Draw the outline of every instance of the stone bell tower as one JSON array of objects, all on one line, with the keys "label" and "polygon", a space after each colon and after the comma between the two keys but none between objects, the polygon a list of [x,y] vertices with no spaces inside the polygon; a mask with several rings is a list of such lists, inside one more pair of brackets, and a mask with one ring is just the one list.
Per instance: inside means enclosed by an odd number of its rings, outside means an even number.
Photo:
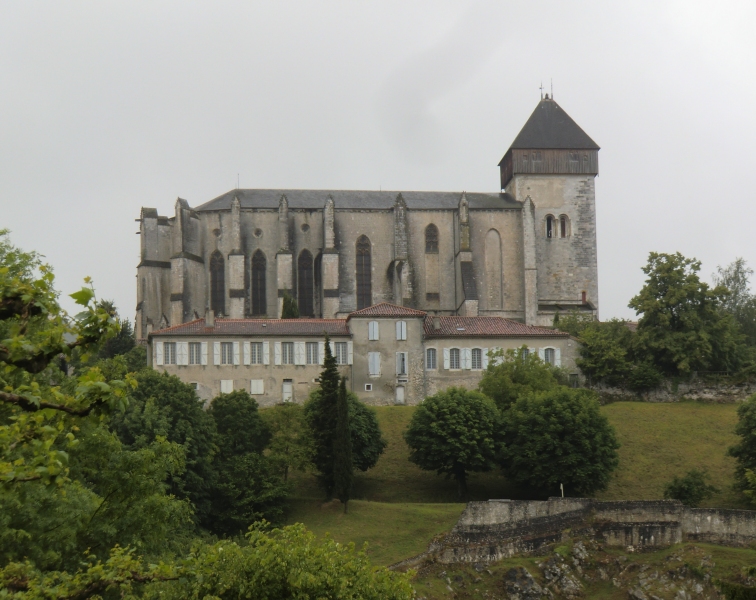
[{"label": "stone bell tower", "polygon": [[523,232],[526,323],[534,325],[552,325],[555,314],[576,310],[598,316],[598,289],[595,202],[595,178],[598,174],[598,146],[554,100],[547,95],[540,102],[500,162],[501,188],[523,204]]}]

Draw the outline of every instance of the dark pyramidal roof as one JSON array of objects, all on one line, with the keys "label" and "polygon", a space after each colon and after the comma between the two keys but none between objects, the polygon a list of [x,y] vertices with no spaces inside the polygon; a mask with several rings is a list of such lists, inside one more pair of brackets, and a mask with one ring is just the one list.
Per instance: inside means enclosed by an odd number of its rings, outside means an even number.
[{"label": "dark pyramidal roof", "polygon": [[598,150],[599,147],[556,102],[547,95],[546,99],[542,99],[510,147],[512,149],[587,149]]}]

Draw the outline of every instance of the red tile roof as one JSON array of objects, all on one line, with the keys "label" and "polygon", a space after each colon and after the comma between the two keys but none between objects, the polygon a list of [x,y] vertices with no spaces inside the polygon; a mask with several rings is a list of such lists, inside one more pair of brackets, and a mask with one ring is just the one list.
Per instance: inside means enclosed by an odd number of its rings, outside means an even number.
[{"label": "red tile roof", "polygon": [[[424,324],[425,337],[447,337],[452,336],[475,337],[569,337],[568,333],[543,327],[529,326],[512,320],[499,317],[467,317],[442,316],[438,317],[426,317]],[[434,319],[438,319],[440,328],[434,328]]]},{"label": "red tile roof", "polygon": [[331,336],[351,336],[350,332],[345,319],[314,319],[310,318],[290,319],[237,319],[215,318],[215,325],[212,329],[205,326],[205,318],[153,332],[151,335],[184,335],[188,336],[207,335],[238,335],[261,336],[321,336],[326,332]]},{"label": "red tile roof", "polygon": [[422,317],[428,314],[424,311],[419,310],[384,302],[382,302],[350,313],[347,319],[354,317],[372,316],[381,317]]}]

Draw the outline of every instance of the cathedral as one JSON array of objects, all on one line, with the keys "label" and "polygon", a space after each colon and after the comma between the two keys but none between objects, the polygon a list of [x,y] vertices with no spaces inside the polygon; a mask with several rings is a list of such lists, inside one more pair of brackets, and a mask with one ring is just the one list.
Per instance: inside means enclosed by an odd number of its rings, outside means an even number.
[{"label": "cathedral", "polygon": [[141,259],[137,269],[137,338],[146,339],[151,332],[197,320],[207,314],[229,319],[279,319],[285,294],[296,300],[302,318],[340,319],[383,302],[440,317],[500,317],[530,326],[551,326],[557,313],[572,311],[598,316],[598,294],[594,180],[598,172],[598,146],[548,94],[538,105],[501,160],[498,193],[235,189],[193,208],[179,197],[173,217],[160,216],[155,208],[142,208],[140,219]]}]

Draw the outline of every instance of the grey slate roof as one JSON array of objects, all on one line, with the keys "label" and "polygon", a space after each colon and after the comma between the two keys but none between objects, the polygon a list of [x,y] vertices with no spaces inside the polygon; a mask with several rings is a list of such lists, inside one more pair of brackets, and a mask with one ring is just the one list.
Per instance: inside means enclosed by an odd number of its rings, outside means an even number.
[{"label": "grey slate roof", "polygon": [[536,108],[510,147],[510,149],[593,149],[598,151],[599,147],[555,101],[547,98],[540,101]]},{"label": "grey slate roof", "polygon": [[[229,210],[234,197],[239,196],[241,208],[264,208],[277,209],[282,195],[286,196],[290,209],[322,209],[329,195],[333,197],[335,209],[357,209],[390,210],[394,206],[397,196],[401,193],[409,210],[435,209],[440,210],[453,210],[458,208],[462,192],[415,192],[339,190],[263,189],[234,189],[194,209],[198,211]],[[466,193],[470,209],[520,209],[522,205],[507,193]]]}]

